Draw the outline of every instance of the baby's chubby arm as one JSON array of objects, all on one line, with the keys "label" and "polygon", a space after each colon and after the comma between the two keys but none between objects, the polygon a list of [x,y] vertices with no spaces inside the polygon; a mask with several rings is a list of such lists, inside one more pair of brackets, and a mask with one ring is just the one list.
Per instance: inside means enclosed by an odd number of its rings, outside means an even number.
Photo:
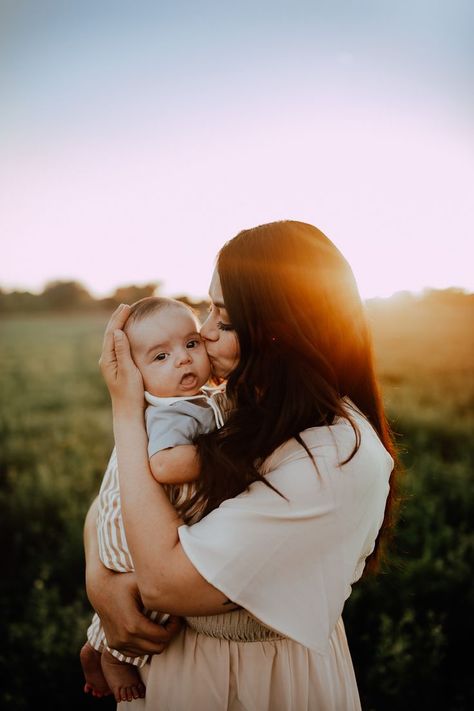
[{"label": "baby's chubby arm", "polygon": [[199,477],[200,471],[200,460],[197,452],[197,448],[193,445],[179,445],[161,450],[150,457],[150,466],[154,479],[162,484],[180,484],[194,481]]}]

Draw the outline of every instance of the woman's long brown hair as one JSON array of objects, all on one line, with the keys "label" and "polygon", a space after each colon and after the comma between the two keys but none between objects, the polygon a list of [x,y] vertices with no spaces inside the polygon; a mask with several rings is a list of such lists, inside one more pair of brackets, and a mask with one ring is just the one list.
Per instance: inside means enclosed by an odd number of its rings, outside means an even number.
[{"label": "woman's long brown hair", "polygon": [[[386,418],[375,372],[371,337],[365,312],[351,268],[334,244],[313,225],[295,221],[282,221],[266,224],[243,231],[224,245],[218,256],[217,263],[226,309],[239,340],[241,358],[227,381],[227,392],[232,408],[227,421],[221,429],[201,436],[197,441],[202,463],[202,471],[196,496],[207,500],[205,514],[214,509],[224,500],[243,492],[254,480],[269,483],[259,471],[259,465],[278,447],[293,437],[304,447],[300,433],[311,427],[331,425],[337,416],[348,416],[341,400],[346,395],[364,413],[395,460],[396,454],[392,434]],[[375,571],[379,566],[383,548],[393,527],[396,500],[395,481],[397,465],[391,477],[384,519],[374,550],[367,560],[366,571]],[[347,461],[353,457],[360,444],[360,433],[352,420],[356,436],[354,449]]]}]

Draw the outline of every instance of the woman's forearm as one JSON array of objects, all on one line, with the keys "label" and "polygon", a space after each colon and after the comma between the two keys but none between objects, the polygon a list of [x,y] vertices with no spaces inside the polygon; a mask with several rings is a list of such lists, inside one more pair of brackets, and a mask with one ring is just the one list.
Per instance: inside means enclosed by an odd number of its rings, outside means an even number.
[{"label": "woman's forearm", "polygon": [[99,615],[109,644],[126,655],[139,656],[145,653],[150,654],[163,652],[172,637],[178,632],[181,625],[179,618],[170,618],[166,627],[154,623],[142,613],[142,602],[133,573],[116,573],[105,567],[100,559],[96,525],[97,511],[97,499],[91,506],[85,520],[84,533],[84,545],[86,560],[86,587],[90,602]]},{"label": "woman's forearm", "polygon": [[[136,579],[142,600],[146,608],[162,610],[177,615],[210,615],[238,609],[224,594],[201,576],[184,552],[178,537],[178,528],[183,524],[160,484],[153,479],[149,466],[147,450],[147,439],[142,412],[114,412],[114,431],[117,453],[123,519],[129,548],[134,564]],[[193,596],[188,594],[193,589]]]},{"label": "woman's forearm", "polygon": [[147,438],[142,412],[114,413],[114,431],[117,455],[122,511],[127,538],[136,573],[137,580],[142,596],[146,599],[148,591],[157,594],[157,581],[163,581],[163,586],[167,588],[173,585],[173,574],[174,552],[179,543],[177,529],[183,522],[179,517],[160,484],[154,480],[150,470],[147,452]]}]

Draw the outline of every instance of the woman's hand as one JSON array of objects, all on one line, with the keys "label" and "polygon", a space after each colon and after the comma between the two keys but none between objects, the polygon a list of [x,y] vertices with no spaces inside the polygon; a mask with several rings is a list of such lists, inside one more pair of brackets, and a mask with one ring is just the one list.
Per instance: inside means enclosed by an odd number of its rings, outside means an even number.
[{"label": "woman's hand", "polygon": [[126,335],[122,330],[129,315],[130,309],[129,305],[121,304],[112,315],[107,325],[104,336],[102,352],[99,362],[101,371],[110,393],[114,410],[133,411],[137,408],[144,408],[144,390],[142,377],[131,356],[129,343]]},{"label": "woman's hand", "polygon": [[96,499],[89,508],[84,525],[84,546],[86,562],[86,586],[88,598],[101,619],[109,645],[127,655],[140,656],[145,653],[156,654],[162,652],[181,627],[181,617],[171,616],[164,626],[153,622],[143,614],[142,603],[133,573],[115,573],[104,566],[100,561],[96,525],[98,500]]},{"label": "woman's hand", "polygon": [[166,648],[169,642],[181,629],[182,621],[180,617],[171,616],[164,625],[157,624],[144,615],[142,602],[132,573],[111,573],[107,583],[100,591],[100,603],[98,599],[97,592],[91,596],[95,598],[95,606],[101,620],[109,646],[128,656],[140,656],[144,654],[159,654]]}]

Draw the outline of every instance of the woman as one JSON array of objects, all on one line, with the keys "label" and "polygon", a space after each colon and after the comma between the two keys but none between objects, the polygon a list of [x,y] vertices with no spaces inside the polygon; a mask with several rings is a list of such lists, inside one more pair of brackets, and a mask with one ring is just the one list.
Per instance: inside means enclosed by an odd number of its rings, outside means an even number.
[{"label": "woman", "polygon": [[[132,701],[132,708],[207,711],[324,709],[342,711],[361,708],[341,615],[345,601],[364,570],[377,569],[383,541],[391,527],[394,498],[394,452],[376,381],[370,337],[362,305],[350,267],[331,241],[312,225],[284,220],[241,232],[221,249],[210,287],[211,311],[201,331],[216,377],[227,381],[227,394],[232,405],[225,427],[198,440],[202,467],[198,495],[206,494],[206,515],[192,526],[185,526],[149,472],[143,416],[143,386],[122,330],[129,308],[121,306],[111,318],[104,339],[101,368],[111,394],[125,529],[136,573],[115,575],[99,564],[91,511],[85,529],[88,593],[105,626],[109,643],[125,652],[142,653],[165,652],[154,656],[145,672],[146,698]],[[176,617],[168,630],[157,630],[139,615],[139,597],[147,608],[167,611],[187,621],[176,635]]]}]

